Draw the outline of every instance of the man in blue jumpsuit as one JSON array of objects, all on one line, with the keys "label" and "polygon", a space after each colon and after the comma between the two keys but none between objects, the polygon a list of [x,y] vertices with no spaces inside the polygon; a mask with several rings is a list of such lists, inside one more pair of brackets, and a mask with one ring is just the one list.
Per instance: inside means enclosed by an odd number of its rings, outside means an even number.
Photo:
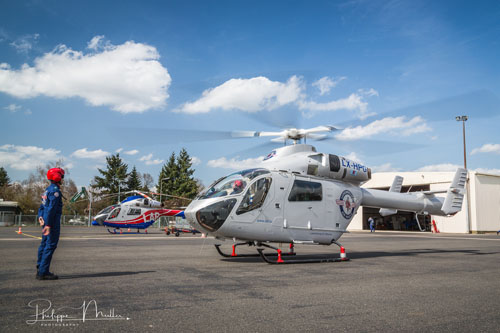
[{"label": "man in blue jumpsuit", "polygon": [[375,232],[375,223],[374,219],[370,216],[368,220],[369,225],[370,229],[371,232]]},{"label": "man in blue jumpsuit", "polygon": [[64,176],[64,170],[60,168],[53,168],[48,171],[47,177],[52,182],[45,191],[42,197],[42,204],[39,210],[39,221],[41,225],[43,222],[42,240],[38,250],[37,273],[36,278],[40,280],[54,280],[59,278],[49,271],[51,260],[59,240],[60,230],[60,220],[62,213],[62,195],[60,190],[60,186]]}]

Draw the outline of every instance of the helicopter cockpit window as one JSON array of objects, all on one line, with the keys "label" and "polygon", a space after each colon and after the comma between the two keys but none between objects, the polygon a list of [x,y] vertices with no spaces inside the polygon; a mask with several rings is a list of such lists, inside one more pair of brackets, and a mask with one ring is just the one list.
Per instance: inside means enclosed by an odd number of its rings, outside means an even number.
[{"label": "helicopter cockpit window", "polygon": [[267,178],[262,178],[251,184],[242,201],[236,212],[237,215],[239,215],[261,207],[263,204],[269,191],[272,179],[269,177],[265,177]]},{"label": "helicopter cockpit window", "polygon": [[203,199],[219,197],[231,195],[235,195],[240,194],[244,191],[247,184],[254,178],[263,174],[270,173],[267,169],[248,169],[238,172],[234,173],[228,176],[223,178],[216,182],[205,191],[201,193],[198,199]]},{"label": "helicopter cockpit window", "polygon": [[117,217],[120,212],[121,208],[120,210],[120,207],[118,207],[114,209],[109,215],[108,219],[112,219]]},{"label": "helicopter cockpit window", "polygon": [[106,214],[107,214],[112,211],[115,207],[118,207],[115,205],[111,205],[113,206],[109,206],[105,208],[99,212],[98,213],[97,215]]},{"label": "helicopter cockpit window", "polygon": [[289,201],[322,201],[322,184],[320,183],[301,180],[295,180],[291,191],[288,198]]}]

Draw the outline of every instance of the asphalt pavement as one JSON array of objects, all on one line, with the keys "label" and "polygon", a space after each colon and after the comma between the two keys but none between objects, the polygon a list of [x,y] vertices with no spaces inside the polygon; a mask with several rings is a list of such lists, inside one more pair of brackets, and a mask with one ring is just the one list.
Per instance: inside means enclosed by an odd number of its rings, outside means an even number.
[{"label": "asphalt pavement", "polygon": [[[259,258],[224,258],[218,255],[213,245],[216,240],[188,234],[175,237],[150,228],[149,234],[110,235],[103,228],[65,227],[52,262],[52,271],[61,277],[55,281],[40,281],[35,279],[36,254],[39,243],[40,229],[35,227],[23,228],[23,234],[17,234],[17,228],[0,228],[0,331],[92,331],[247,332],[309,331],[386,332],[500,332],[500,236],[386,232],[345,234],[340,240],[347,250],[348,262],[286,265],[268,265]],[[337,246],[296,245],[298,255],[318,256],[339,256]],[[255,248],[241,247],[238,253],[256,253]],[[225,241],[223,246],[229,254],[232,241]],[[288,250],[288,244],[282,244],[283,251]]]}]

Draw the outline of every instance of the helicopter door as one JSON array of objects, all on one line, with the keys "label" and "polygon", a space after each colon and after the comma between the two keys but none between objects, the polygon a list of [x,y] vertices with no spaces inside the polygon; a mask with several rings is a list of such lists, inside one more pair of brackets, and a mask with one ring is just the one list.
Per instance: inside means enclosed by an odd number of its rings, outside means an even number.
[{"label": "helicopter door", "polygon": [[288,229],[295,240],[312,240],[310,231],[316,229],[322,229],[325,217],[325,210],[323,196],[323,185],[320,181],[310,180],[308,178],[296,177],[293,182],[292,187],[287,197],[285,197],[284,222],[284,228]]},{"label": "helicopter door", "polygon": [[274,197],[274,192],[272,184],[272,178],[268,176],[257,179],[249,185],[236,211],[236,222],[251,223],[255,222],[270,223],[265,216],[265,209],[269,204],[270,200]]}]

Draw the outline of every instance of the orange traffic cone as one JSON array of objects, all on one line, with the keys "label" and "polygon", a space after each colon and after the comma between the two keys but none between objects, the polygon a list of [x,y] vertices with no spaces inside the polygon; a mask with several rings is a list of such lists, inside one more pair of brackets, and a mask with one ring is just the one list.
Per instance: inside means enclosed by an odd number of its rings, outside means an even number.
[{"label": "orange traffic cone", "polygon": [[22,234],[22,229],[23,228],[19,227],[18,232],[18,234]]},{"label": "orange traffic cone", "polygon": [[146,235],[148,232],[146,228],[145,231]]},{"label": "orange traffic cone", "polygon": [[120,234],[123,234],[123,232],[121,228],[120,230]]},{"label": "orange traffic cone", "polygon": [[340,257],[342,261],[344,261],[348,260],[346,256],[345,249],[345,248],[341,246],[340,249]]},{"label": "orange traffic cone", "polygon": [[281,249],[277,249],[278,255],[277,263],[278,261],[278,263],[282,263],[284,262],[282,258],[282,253]]}]

